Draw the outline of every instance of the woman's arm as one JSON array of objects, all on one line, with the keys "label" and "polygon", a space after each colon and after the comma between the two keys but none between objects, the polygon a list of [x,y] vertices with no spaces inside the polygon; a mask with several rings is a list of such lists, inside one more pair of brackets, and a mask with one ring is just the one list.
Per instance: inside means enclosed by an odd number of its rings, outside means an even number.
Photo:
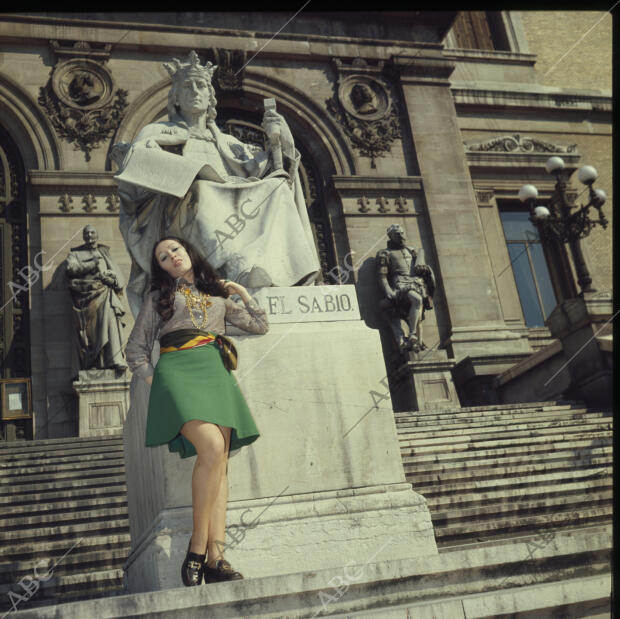
[{"label": "woman's arm", "polygon": [[161,317],[157,312],[155,306],[157,292],[150,292],[143,303],[128,340],[125,351],[127,362],[130,370],[151,384],[154,370],[151,360],[151,355],[158,330],[161,323]]},{"label": "woman's arm", "polygon": [[225,319],[232,324],[237,327],[254,334],[261,335],[267,333],[269,329],[269,324],[267,318],[266,313],[250,295],[244,287],[234,282],[227,281],[223,282],[229,292],[240,295],[246,307],[243,307],[229,298],[225,298]]}]

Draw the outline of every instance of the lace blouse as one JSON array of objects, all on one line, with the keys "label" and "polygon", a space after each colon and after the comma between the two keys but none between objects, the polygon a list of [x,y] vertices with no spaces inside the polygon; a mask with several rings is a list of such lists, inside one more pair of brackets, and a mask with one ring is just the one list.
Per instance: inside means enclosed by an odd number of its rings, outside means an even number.
[{"label": "lace blouse", "polygon": [[[165,322],[157,311],[157,302],[159,298],[159,291],[150,291],[143,303],[127,342],[125,353],[129,369],[144,379],[154,374],[154,368],[151,362],[151,356],[155,341],[167,333],[181,329],[195,328],[182,293],[175,292],[173,315]],[[252,334],[265,334],[269,328],[266,314],[253,297],[243,306],[229,298],[209,296],[210,305],[207,309],[207,324],[202,327],[203,313],[194,309],[195,320],[204,330],[225,335],[225,321]],[[177,284],[187,284],[194,293],[198,292],[194,284],[188,282],[183,278],[177,278]]]}]

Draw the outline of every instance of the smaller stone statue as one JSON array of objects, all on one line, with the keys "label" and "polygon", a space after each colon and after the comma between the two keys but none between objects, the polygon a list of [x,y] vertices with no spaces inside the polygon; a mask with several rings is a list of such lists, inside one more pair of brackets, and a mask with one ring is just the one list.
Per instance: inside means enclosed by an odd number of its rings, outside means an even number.
[{"label": "smaller stone statue", "polygon": [[[379,308],[391,329],[401,354],[411,351],[417,353],[427,348],[422,339],[421,321],[424,317],[424,311],[432,309],[432,298],[436,286],[434,274],[430,267],[423,263],[423,250],[416,251],[412,248],[405,245],[405,235],[401,225],[395,224],[387,228],[388,241],[387,247],[379,251],[376,257],[378,282],[385,297],[380,301]],[[403,330],[402,320],[405,320],[409,328],[408,335]]]},{"label": "smaller stone statue", "polygon": [[119,298],[122,293],[122,274],[111,258],[109,247],[97,242],[98,236],[94,227],[89,224],[83,228],[84,245],[72,248],[66,260],[66,276],[73,303],[73,318],[75,336],[72,358],[72,378],[76,378],[81,370],[96,369],[114,369],[122,372],[127,368],[122,347],[122,329],[125,325],[122,318],[125,313]]}]

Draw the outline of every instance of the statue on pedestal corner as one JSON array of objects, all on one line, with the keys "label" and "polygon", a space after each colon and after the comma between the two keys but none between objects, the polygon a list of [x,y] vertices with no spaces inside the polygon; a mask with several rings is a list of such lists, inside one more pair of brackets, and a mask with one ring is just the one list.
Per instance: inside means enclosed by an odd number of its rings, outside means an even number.
[{"label": "statue on pedestal corner", "polygon": [[73,332],[74,336],[72,350],[72,379],[77,378],[80,370],[97,369],[114,369],[120,372],[127,368],[122,347],[122,329],[125,325],[122,318],[125,313],[119,298],[122,293],[123,278],[120,270],[111,258],[109,247],[99,243],[96,229],[90,224],[83,228],[84,244],[71,249],[66,259],[66,277],[72,300]]},{"label": "statue on pedestal corner", "polygon": [[[433,309],[432,298],[435,291],[436,283],[432,269],[424,263],[422,248],[417,252],[405,244],[405,232],[398,223],[387,228],[388,241],[387,247],[378,252],[376,258],[378,283],[384,295],[379,304],[380,311],[388,324],[401,354],[405,354],[410,351],[417,353],[427,348],[422,339],[422,322],[425,310]],[[408,326],[408,334],[403,328],[403,320]]]}]

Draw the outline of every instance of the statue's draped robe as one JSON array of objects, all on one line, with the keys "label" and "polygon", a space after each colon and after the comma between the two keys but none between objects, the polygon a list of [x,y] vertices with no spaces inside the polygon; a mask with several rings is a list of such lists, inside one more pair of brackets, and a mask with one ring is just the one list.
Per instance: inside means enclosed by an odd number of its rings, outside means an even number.
[{"label": "statue's draped robe", "polygon": [[[179,236],[194,244],[223,276],[254,290],[268,285],[283,286],[311,284],[318,274],[320,266],[298,173],[299,151],[283,152],[284,166],[289,175],[271,169],[271,159],[266,152],[253,150],[232,136],[224,134],[210,121],[205,137],[189,137],[183,146],[164,148],[180,155],[208,163],[226,182],[196,179],[183,198],[152,191],[138,185],[119,181],[120,208],[120,229],[132,259],[130,279],[127,288],[128,302],[135,317],[149,288],[151,254],[156,241],[164,235]],[[136,138],[134,145],[167,132],[187,132],[187,124],[180,120],[148,124]]]},{"label": "statue's draped robe", "polygon": [[[77,378],[80,369],[101,368],[127,368],[123,353],[123,342],[122,327],[126,325],[121,319],[125,312],[116,292],[122,290],[123,282],[121,272],[112,260],[108,246],[98,244],[95,250],[99,256],[94,263],[88,260],[93,256],[93,249],[86,246],[72,248],[66,262],[66,274],[73,301],[72,313],[73,317],[72,378]],[[117,279],[117,291],[92,276],[106,270],[113,271]]]}]

